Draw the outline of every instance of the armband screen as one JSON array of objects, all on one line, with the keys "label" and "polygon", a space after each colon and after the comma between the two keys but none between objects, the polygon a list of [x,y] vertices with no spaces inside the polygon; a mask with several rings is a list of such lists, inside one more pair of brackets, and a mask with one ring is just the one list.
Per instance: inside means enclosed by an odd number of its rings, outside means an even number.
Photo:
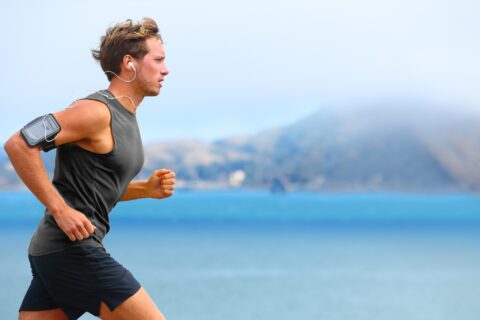
[{"label": "armband screen", "polygon": [[61,128],[59,124],[53,115],[54,114],[48,114],[43,116],[42,116],[35,119],[26,125],[21,129],[21,133],[23,137],[27,144],[31,147],[41,146],[45,152],[55,148],[54,140],[57,134],[60,132]]}]

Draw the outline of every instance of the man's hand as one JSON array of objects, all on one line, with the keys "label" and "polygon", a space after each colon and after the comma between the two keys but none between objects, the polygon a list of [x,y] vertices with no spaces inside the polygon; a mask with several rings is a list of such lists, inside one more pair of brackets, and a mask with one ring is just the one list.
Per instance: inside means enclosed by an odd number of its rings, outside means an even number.
[{"label": "man's hand", "polygon": [[146,188],[147,186],[147,193],[148,197],[152,198],[161,199],[169,197],[173,195],[176,180],[175,179],[175,174],[173,171],[165,169],[161,169],[154,171],[147,181]]},{"label": "man's hand", "polygon": [[71,241],[82,240],[87,238],[94,233],[96,227],[94,226],[84,214],[66,205],[62,210],[53,214],[54,219],[63,232],[68,236]]}]

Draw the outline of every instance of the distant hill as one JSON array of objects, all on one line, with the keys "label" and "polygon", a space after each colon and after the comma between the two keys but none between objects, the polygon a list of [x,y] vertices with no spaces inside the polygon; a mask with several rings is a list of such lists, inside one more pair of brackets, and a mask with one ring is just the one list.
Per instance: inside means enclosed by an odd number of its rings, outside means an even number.
[{"label": "distant hill", "polygon": [[[370,107],[331,109],[322,109],[306,118],[283,128],[268,130],[252,136],[227,138],[211,143],[184,140],[153,143],[146,146],[146,162],[140,177],[146,177],[156,168],[171,168],[176,170],[179,186],[187,188],[223,188],[232,185],[232,174],[242,172],[242,186],[252,188],[270,188],[275,181],[280,181],[288,189],[303,189],[323,191],[390,191],[413,192],[475,191],[480,189],[480,114],[456,114],[450,111],[422,106],[404,108],[400,105],[383,104]],[[9,166],[0,156],[0,164],[2,172],[1,187],[10,188],[18,183]],[[50,155],[46,161],[49,168],[53,168],[53,160]]]}]

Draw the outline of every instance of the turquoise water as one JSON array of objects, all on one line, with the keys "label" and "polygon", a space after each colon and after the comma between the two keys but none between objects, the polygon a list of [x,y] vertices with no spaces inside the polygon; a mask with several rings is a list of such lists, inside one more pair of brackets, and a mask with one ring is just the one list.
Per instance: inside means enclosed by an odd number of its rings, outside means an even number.
[{"label": "turquoise water", "polygon": [[[292,193],[277,197],[265,192],[188,192],[184,191],[167,200],[159,201],[145,200],[119,204],[111,215],[112,229],[104,243],[114,257],[131,270],[157,303],[168,319],[370,319],[478,319],[480,308],[477,300],[480,295],[480,232],[480,198],[474,195],[336,194]],[[27,193],[0,193],[0,248],[4,257],[1,262],[0,314],[6,319],[16,319],[17,309],[30,280],[26,250],[30,236],[41,214],[42,207]],[[81,319],[94,319],[87,314]]]}]

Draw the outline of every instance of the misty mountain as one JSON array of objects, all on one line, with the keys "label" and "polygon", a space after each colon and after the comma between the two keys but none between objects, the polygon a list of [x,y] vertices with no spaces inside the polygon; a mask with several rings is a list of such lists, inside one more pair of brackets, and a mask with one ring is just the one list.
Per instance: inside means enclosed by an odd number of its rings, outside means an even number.
[{"label": "misty mountain", "polygon": [[[323,191],[402,191],[407,192],[480,190],[480,114],[472,112],[456,113],[450,109],[441,109],[421,105],[415,108],[410,103],[407,108],[399,104],[382,104],[368,107],[330,109],[322,108],[310,116],[286,127],[269,130],[251,136],[226,138],[212,143],[187,140],[159,142],[145,146],[146,158],[144,168],[139,176],[146,177],[156,168],[170,168],[176,171],[179,187],[200,188],[218,188],[229,187],[232,183],[232,174],[242,172],[242,186],[252,188],[271,188],[273,181],[281,181],[288,189],[303,189]],[[9,188],[18,183],[10,165],[0,157],[1,172],[0,187]],[[53,168],[53,151],[44,156],[48,169]]]},{"label": "misty mountain", "polygon": [[287,127],[267,131],[252,136],[223,139],[210,144],[192,141],[182,141],[153,144],[147,147],[148,161],[145,168],[147,173],[157,167],[173,168],[177,171],[179,179],[185,181],[212,181],[228,183],[229,174],[240,169],[247,175],[243,186],[269,188],[274,180],[279,180],[291,188],[333,191],[445,191],[479,190],[480,186],[480,118],[478,114],[458,114],[450,109],[442,109],[425,106],[416,107],[386,104],[369,107],[330,109],[322,109],[308,117]]}]

